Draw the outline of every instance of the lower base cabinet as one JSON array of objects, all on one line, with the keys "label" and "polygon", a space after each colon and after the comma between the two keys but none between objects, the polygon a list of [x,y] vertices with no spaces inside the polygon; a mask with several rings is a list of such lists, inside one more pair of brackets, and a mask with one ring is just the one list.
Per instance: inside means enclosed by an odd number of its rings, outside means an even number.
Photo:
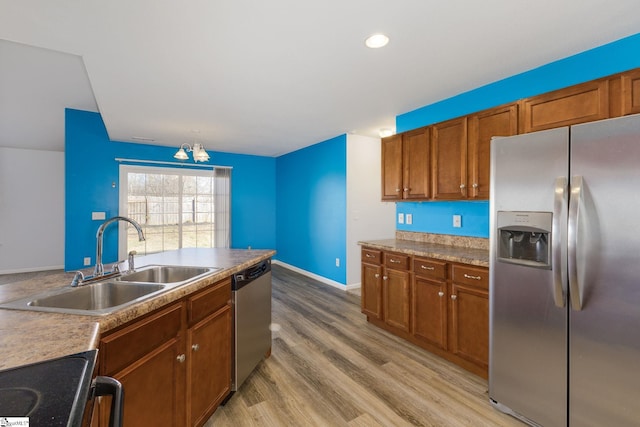
[{"label": "lower base cabinet", "polygon": [[[132,322],[105,335],[100,342],[99,374],[114,377],[124,385],[124,405],[123,426],[130,427],[159,425],[198,426],[203,425],[230,391],[231,379],[232,335],[231,282],[228,278]],[[95,417],[92,425],[108,426],[110,399],[102,397],[99,406],[97,424]]]},{"label": "lower base cabinet", "polygon": [[[433,259],[381,251],[379,268],[384,272],[379,298],[382,302],[380,313],[374,316],[372,311],[364,309],[373,301],[379,300],[372,292],[378,287],[371,286],[372,278],[362,278],[363,288],[368,284],[366,296],[368,303],[364,300],[365,293],[363,289],[363,311],[369,322],[407,340],[452,362],[484,378],[488,377],[489,306],[488,289],[488,268],[448,262]],[[389,287],[384,281],[388,271],[387,266],[390,259],[400,260],[405,257],[408,261],[402,265],[411,265],[410,270],[403,273],[402,280],[396,278],[394,282],[411,285],[396,286],[398,292],[389,292]],[[363,272],[375,271],[376,266],[373,257],[364,258],[365,254],[375,250],[370,248],[363,248]]]}]

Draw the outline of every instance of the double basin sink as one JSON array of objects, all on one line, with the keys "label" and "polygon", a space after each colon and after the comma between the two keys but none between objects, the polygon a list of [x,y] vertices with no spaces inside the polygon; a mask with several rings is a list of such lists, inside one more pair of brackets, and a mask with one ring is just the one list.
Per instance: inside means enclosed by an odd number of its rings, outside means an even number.
[{"label": "double basin sink", "polygon": [[170,289],[202,278],[218,270],[218,268],[156,265],[151,265],[130,273],[126,273],[117,277],[75,287],[70,286],[2,304],[0,308],[4,308],[72,314],[99,315],[104,315],[154,296]]}]

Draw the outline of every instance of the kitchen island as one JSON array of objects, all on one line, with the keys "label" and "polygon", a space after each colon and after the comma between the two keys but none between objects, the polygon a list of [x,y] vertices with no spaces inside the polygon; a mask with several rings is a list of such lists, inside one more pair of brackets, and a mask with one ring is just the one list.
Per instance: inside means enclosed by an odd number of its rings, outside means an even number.
[{"label": "kitchen island", "polygon": [[[205,278],[177,287],[133,305],[103,316],[76,315],[17,310],[0,309],[0,355],[0,370],[38,362],[98,348],[101,335],[197,291],[205,288],[275,254],[274,250],[254,250],[189,248],[138,257],[136,263],[138,269],[151,265],[176,265],[210,267],[215,267],[220,269]],[[0,303],[6,302],[36,294],[45,291],[69,286],[75,274],[71,273],[55,273],[48,276],[0,286]]]}]

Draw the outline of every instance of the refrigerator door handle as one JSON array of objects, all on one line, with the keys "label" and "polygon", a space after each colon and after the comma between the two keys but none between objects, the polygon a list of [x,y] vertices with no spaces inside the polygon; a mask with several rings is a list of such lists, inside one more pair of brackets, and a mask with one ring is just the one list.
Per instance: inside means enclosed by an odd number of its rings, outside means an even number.
[{"label": "refrigerator door handle", "polygon": [[571,302],[571,306],[573,310],[578,311],[582,310],[582,301],[578,276],[578,262],[577,258],[578,242],[578,231],[580,215],[580,208],[582,204],[583,182],[582,176],[573,176],[571,180],[571,192],[569,204],[568,231],[568,264],[569,286],[569,291]]},{"label": "refrigerator door handle", "polygon": [[563,308],[566,304],[567,263],[567,253],[566,246],[562,243],[566,241],[567,231],[566,225],[567,211],[567,177],[557,177],[555,183],[554,207],[552,225],[552,251],[553,257],[552,261],[553,275],[553,286],[552,293],[556,307]]}]

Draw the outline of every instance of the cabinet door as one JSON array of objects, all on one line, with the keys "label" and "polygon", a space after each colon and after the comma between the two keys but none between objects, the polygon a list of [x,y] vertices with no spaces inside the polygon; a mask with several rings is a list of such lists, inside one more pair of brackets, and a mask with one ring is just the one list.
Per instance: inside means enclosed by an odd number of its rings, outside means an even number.
[{"label": "cabinet door", "polygon": [[431,280],[416,275],[413,282],[412,297],[412,311],[413,333],[415,337],[443,349],[447,349],[447,311],[446,282]]},{"label": "cabinet door", "polygon": [[490,151],[491,138],[495,136],[511,136],[517,134],[517,104],[506,105],[469,116],[468,162],[468,174],[470,187],[467,191],[468,199],[489,199]]},{"label": "cabinet door", "polygon": [[[115,375],[113,376],[122,383],[124,391],[124,406],[123,427],[174,425],[184,425],[184,389],[186,368],[182,351],[185,342],[177,339],[172,339]],[[101,425],[109,425],[105,422],[109,417],[109,402],[101,402]]]},{"label": "cabinet door", "polygon": [[452,331],[450,339],[450,349],[453,353],[486,369],[488,365],[489,317],[489,307],[488,290],[481,288],[457,283],[453,283],[451,291],[451,309]]},{"label": "cabinet door", "polygon": [[188,367],[187,400],[188,404],[187,421],[188,426],[202,426],[230,391],[231,383],[231,344],[232,340],[231,331],[232,325],[231,306],[227,305],[190,328],[187,333],[187,355]]},{"label": "cabinet door", "polygon": [[439,200],[453,200],[466,198],[467,166],[467,119],[466,117],[432,125],[432,133],[432,198]]},{"label": "cabinet door", "polygon": [[381,287],[382,283],[382,266],[373,264],[362,263],[361,280],[362,278],[361,289],[361,312],[371,317],[378,319],[382,319],[382,291]]},{"label": "cabinet door", "polygon": [[604,119],[609,118],[609,84],[607,80],[597,80],[588,82],[530,98],[521,101],[520,116],[519,122],[521,133],[526,133]]},{"label": "cabinet door", "polygon": [[408,332],[410,331],[410,273],[407,271],[402,271],[390,269],[385,269],[383,280],[383,311],[385,324],[402,330]]},{"label": "cabinet door", "polygon": [[398,134],[382,139],[381,144],[381,155],[382,163],[381,167],[382,175],[382,200],[402,200],[403,179],[402,160],[402,135]]},{"label": "cabinet door", "polygon": [[640,70],[635,70],[622,75],[622,114],[624,115],[640,113]]},{"label": "cabinet door", "polygon": [[430,192],[430,185],[429,138],[429,128],[423,128],[418,130],[403,134],[403,199],[425,199],[429,198]]}]

